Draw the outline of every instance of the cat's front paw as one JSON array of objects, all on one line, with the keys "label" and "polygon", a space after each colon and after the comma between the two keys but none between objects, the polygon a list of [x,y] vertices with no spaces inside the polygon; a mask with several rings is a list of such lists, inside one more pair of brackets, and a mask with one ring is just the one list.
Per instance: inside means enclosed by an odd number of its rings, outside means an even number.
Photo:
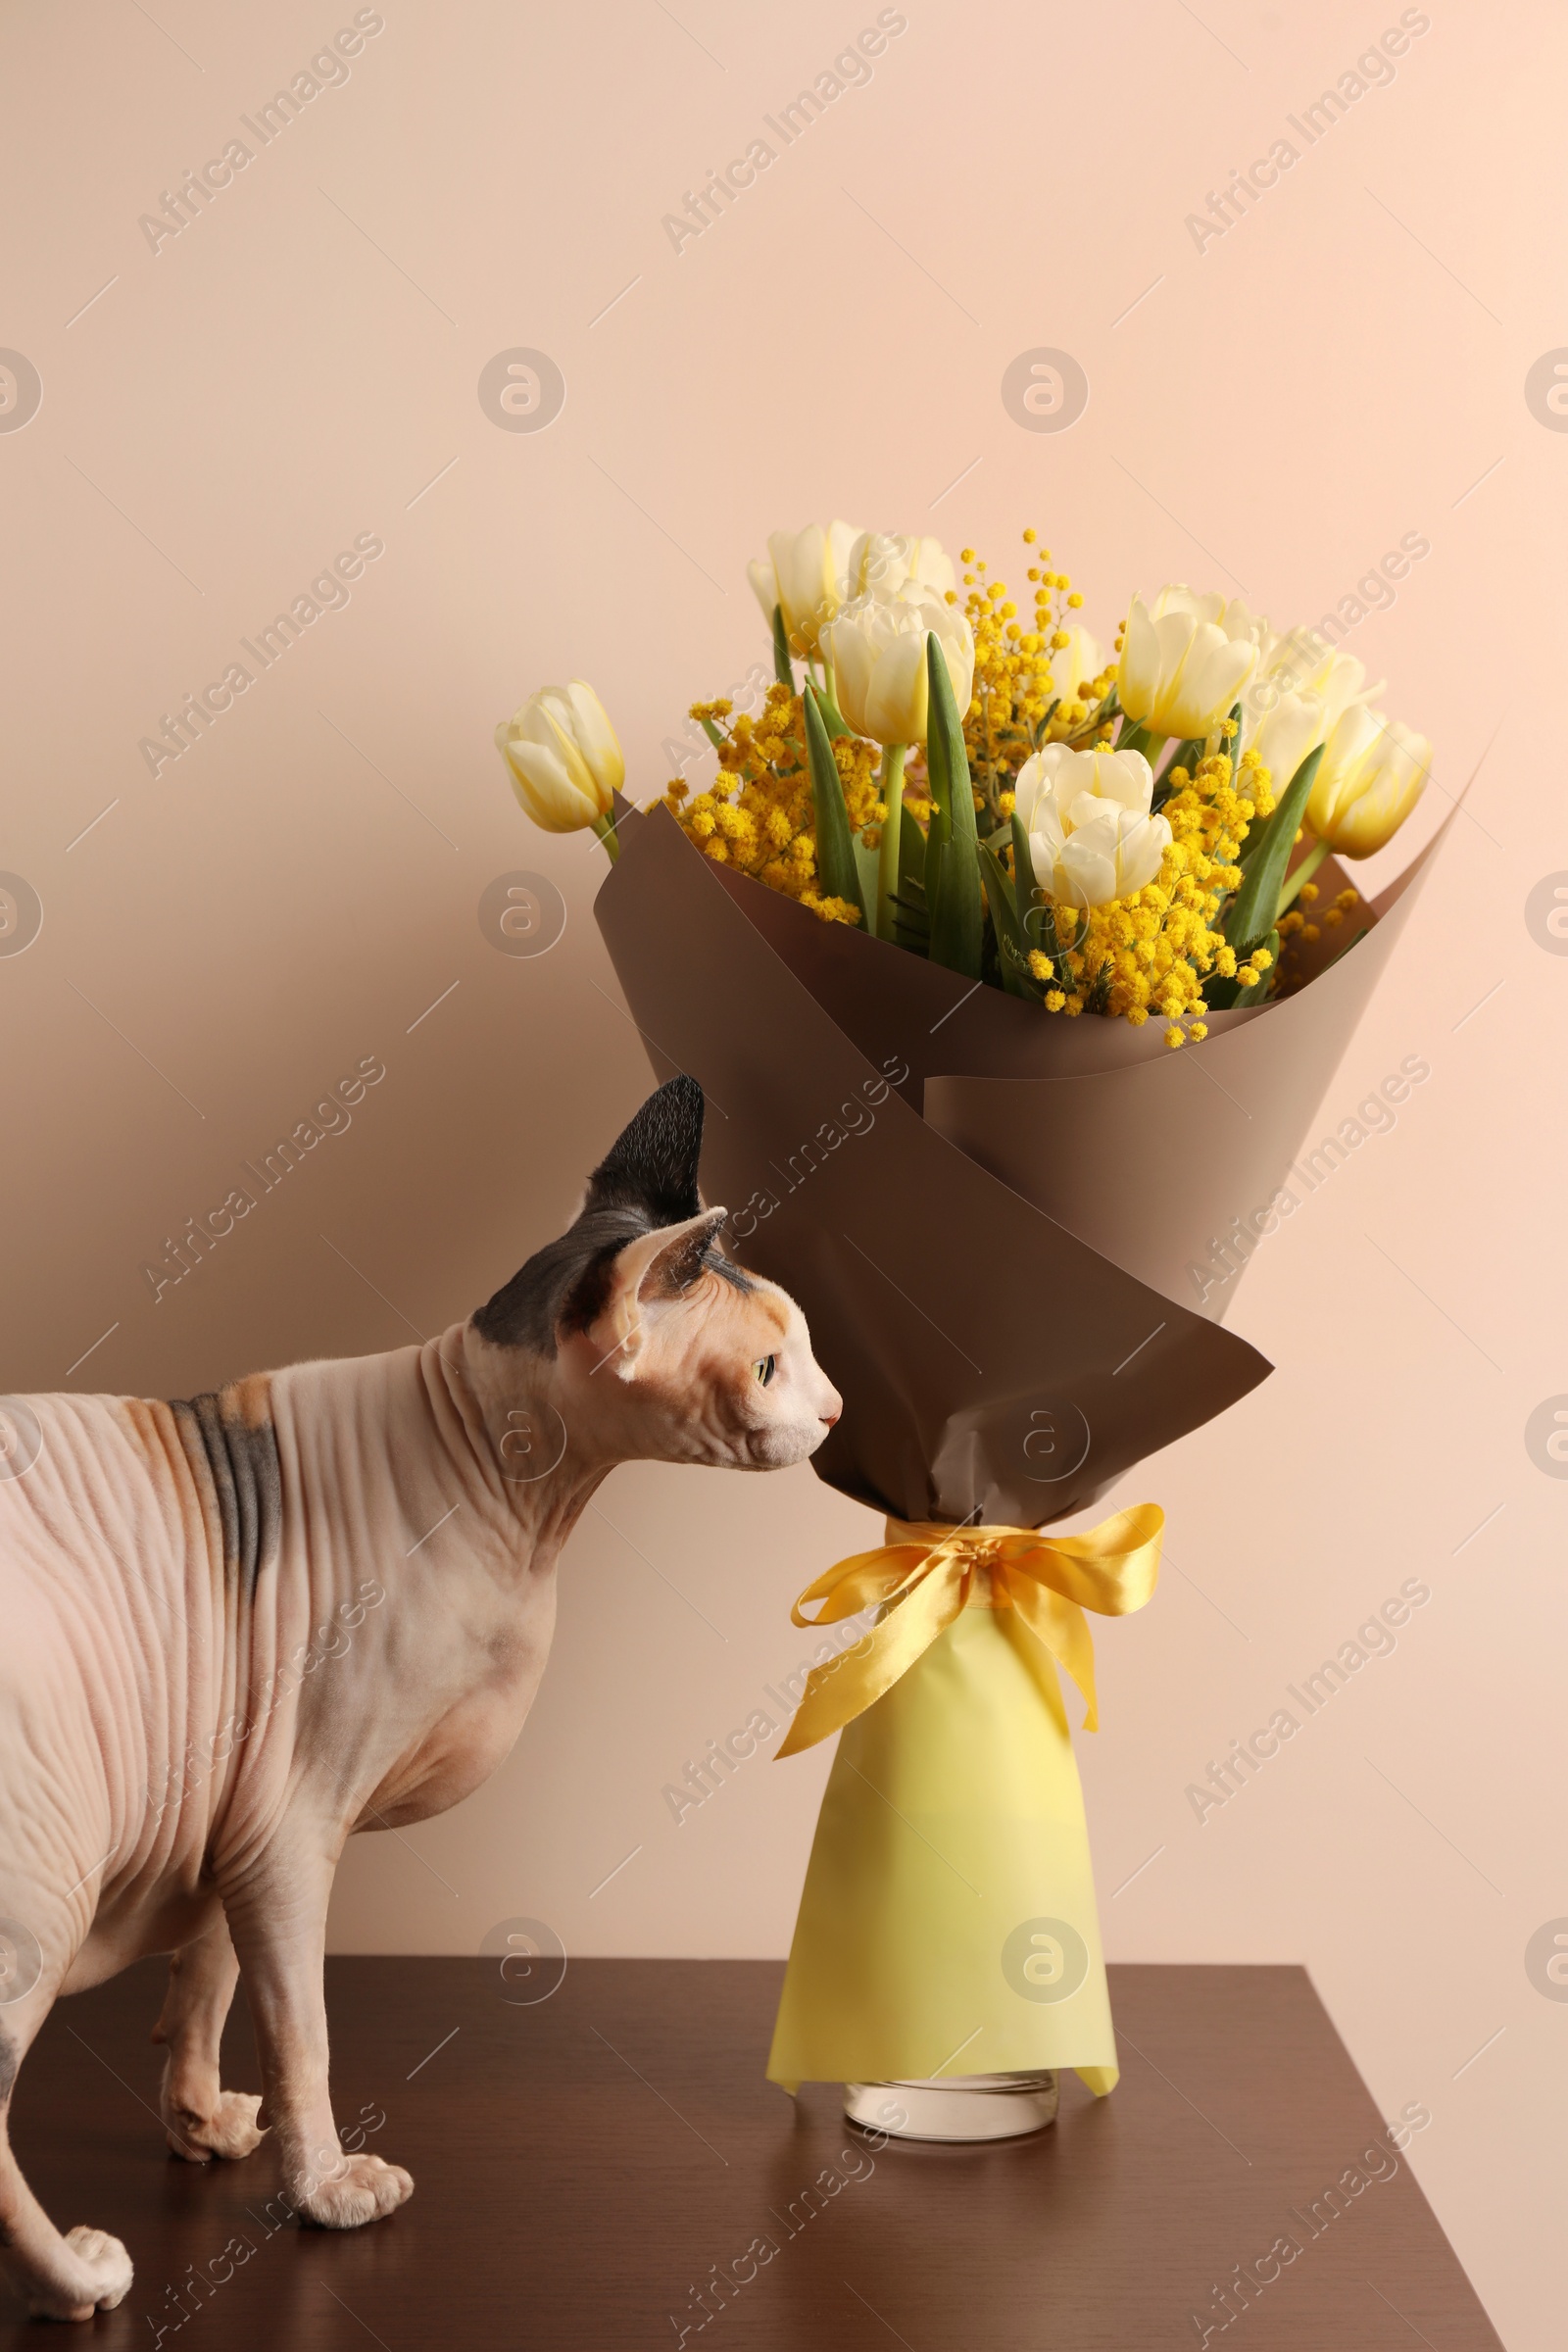
[{"label": "cat's front paw", "polygon": [[373,2154],[344,2155],[340,2166],[334,2166],[329,2178],[312,2178],[295,2190],[295,2202],[302,2222],[328,2229],[353,2229],[393,2212],[412,2195],[414,2184],[411,2174]]},{"label": "cat's front paw", "polygon": [[64,2234],[63,2245],[68,2258],[59,2265],[59,2275],[33,2279],[27,2295],[30,2317],[78,2323],[90,2320],[96,2310],[113,2310],[121,2304],[132,2283],[133,2270],[126,2248],[116,2237],[92,2228],[78,2224]]}]

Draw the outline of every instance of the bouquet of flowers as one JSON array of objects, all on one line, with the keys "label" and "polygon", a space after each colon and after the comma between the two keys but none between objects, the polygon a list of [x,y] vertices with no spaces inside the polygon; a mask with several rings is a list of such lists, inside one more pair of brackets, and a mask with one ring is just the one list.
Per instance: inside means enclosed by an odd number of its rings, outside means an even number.
[{"label": "bouquet of flowers", "polygon": [[1156,1580],[1161,1514],[1137,1504],[1072,1536],[1047,1531],[1097,1501],[1127,1469],[1241,1398],[1270,1366],[1219,1321],[1250,1250],[1297,1203],[1283,1181],[1406,916],[1432,849],[1370,905],[1340,864],[1383,847],[1419,798],[1432,760],[1427,740],[1376,711],[1362,664],[1310,630],[1274,631],[1241,603],[1173,586],[1130,606],[1109,661],[1076,616],[1082,600],[1026,531],[1027,612],[968,550],[960,582],[938,545],[832,525],[777,534],[751,574],[772,635],[774,681],[748,711],[721,700],[692,706],[717,756],[713,782],[633,811],[614,731],[591,688],[542,689],[496,735],[524,809],[549,830],[595,826],[613,859],[595,912],[657,1070],[694,1073],[709,1097],[704,1189],[730,1204],[729,1245],[799,1299],[847,1409],[813,1463],[828,1482],[887,1515],[886,1543],[810,1580],[796,1623],[874,1622],[848,1647],[826,1637],[781,1756],[841,1731],[809,1865],[768,2071],[790,2087],[807,2079],[944,2087],[965,2121],[920,2128],[965,2137],[1017,2130],[1018,2091],[1070,2065],[1100,2093],[1117,2079],[1083,1805],[1057,1668],[1096,1712],[1088,1612],[1118,1616],[1145,1603]]}]

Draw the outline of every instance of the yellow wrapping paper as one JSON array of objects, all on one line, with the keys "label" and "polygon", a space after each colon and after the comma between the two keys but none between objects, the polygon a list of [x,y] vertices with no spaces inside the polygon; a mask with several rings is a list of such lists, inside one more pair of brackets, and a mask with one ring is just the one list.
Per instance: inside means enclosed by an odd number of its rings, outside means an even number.
[{"label": "yellow wrapping paper", "polygon": [[[1071,1651],[1071,1668],[1093,1705],[1088,1627],[1075,1628],[1079,1598],[1103,1613],[1123,1613],[1148,1599],[1157,1571],[1159,1513],[1146,1506],[1072,1540],[1004,1529],[904,1528],[890,1522],[888,1549],[843,1563],[802,1597],[822,1600],[822,1622],[865,1606],[878,1569],[889,1596],[875,1632],[812,1677],[786,1749],[845,1724],[819,1816],[767,2066],[768,2077],[793,2092],[803,2081],[912,2080],[1073,2067],[1097,2096],[1114,2086],[1117,2070],[1082,1793],[1054,1655]],[[898,1619],[913,1599],[927,1610],[923,1646],[881,1688]],[[1048,1581],[1054,1613],[1044,1619],[1036,1592]]]}]

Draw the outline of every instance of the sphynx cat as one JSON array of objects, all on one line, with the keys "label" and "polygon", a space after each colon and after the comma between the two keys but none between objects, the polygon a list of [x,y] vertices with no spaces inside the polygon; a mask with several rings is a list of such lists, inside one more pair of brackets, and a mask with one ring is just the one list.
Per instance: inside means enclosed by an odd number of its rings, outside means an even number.
[{"label": "sphynx cat", "polygon": [[[60,2234],[24,2183],[5,2131],[18,2068],[58,1994],[93,1985],[143,1955],[172,1952],[169,1991],[154,2038],[168,2044],[161,2112],[173,2151],[193,2161],[248,2156],[268,2127],[279,2140],[285,2192],[306,2222],[349,2229],[390,2213],[412,2194],[408,2171],[340,2145],[330,2101],[322,1966],[328,1892],[348,1836],[421,1821],[457,1803],[492,1774],[516,1740],[540,1681],[553,1634],[559,1550],[597,1486],[617,1462],[643,1458],[763,1471],[807,1458],[842,1411],[792,1300],[719,1252],[725,1210],[699,1204],[702,1088],[681,1076],[651,1096],[593,1175],[579,1216],[474,1314],[420,1347],[254,1375],[183,1403],[59,1394],[0,1404],[0,2238],[33,2315],[80,2321],[122,2302],[133,2272],[121,2241],[86,2226]],[[220,2087],[220,2030],[243,1974],[265,2084],[261,2098]]]}]

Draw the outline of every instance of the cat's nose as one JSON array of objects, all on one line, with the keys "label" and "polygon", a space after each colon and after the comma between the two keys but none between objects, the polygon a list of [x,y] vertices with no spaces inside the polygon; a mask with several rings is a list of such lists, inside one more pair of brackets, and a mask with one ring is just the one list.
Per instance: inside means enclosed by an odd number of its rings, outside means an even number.
[{"label": "cat's nose", "polygon": [[822,1411],[818,1416],[826,1428],[832,1429],[841,1417],[843,1409],[843,1400],[836,1392],[828,1391],[829,1409]]}]

